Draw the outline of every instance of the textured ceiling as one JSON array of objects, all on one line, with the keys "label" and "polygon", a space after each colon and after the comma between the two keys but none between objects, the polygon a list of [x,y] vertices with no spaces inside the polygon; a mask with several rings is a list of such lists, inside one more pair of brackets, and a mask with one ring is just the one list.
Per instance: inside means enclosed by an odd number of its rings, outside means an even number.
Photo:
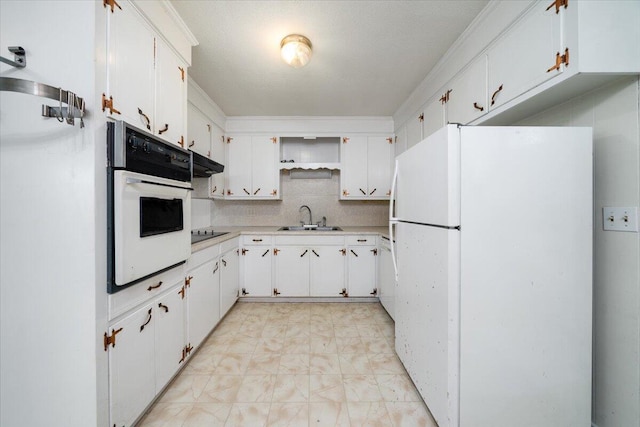
[{"label": "textured ceiling", "polygon": [[[484,0],[449,1],[234,1],[172,0],[173,5],[200,43],[193,48],[193,61],[189,74],[228,116],[391,116],[429,72],[451,45],[488,2]],[[306,67],[295,69],[281,61],[279,49],[281,39],[291,33],[299,33],[309,38],[313,45],[313,57]]]}]

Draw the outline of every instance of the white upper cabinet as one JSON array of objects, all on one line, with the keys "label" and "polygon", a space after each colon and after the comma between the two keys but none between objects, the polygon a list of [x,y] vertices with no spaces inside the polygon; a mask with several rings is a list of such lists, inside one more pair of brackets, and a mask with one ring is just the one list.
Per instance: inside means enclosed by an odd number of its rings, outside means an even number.
[{"label": "white upper cabinet", "polygon": [[186,110],[186,79],[187,65],[147,22],[139,10],[128,1],[124,0],[119,2],[120,8],[104,8],[108,16],[107,59],[107,84],[102,97],[102,110],[111,118],[125,121],[175,144],[184,146]]},{"label": "white upper cabinet", "polygon": [[564,71],[564,64],[559,64],[557,69],[549,70],[556,64],[556,54],[564,54],[564,48],[561,44],[561,25],[564,14],[564,9],[557,15],[554,8],[547,9],[547,2],[538,2],[525,14],[494,44],[487,50],[488,66],[488,72],[489,110],[494,109]]},{"label": "white upper cabinet", "polygon": [[108,53],[107,74],[108,88],[103,94],[103,110],[111,117],[118,120],[124,120],[151,133],[153,124],[151,121],[154,109],[154,41],[155,37],[153,32],[145,21],[127,0],[121,3],[122,10],[116,9],[112,13],[108,7],[104,13],[108,13]]},{"label": "white upper cabinet", "polygon": [[444,106],[448,93],[444,92],[442,96],[433,98],[424,108],[423,135],[423,139],[427,137],[442,127],[446,124],[445,111],[446,111]]},{"label": "white upper cabinet", "polygon": [[[223,130],[218,126],[212,122],[210,123],[211,129],[211,151],[209,157],[213,160],[224,165],[225,159],[225,139]],[[216,173],[209,179],[210,185],[209,197],[214,198],[220,198],[224,197],[225,173]]]},{"label": "white upper cabinet", "polygon": [[415,145],[423,139],[423,130],[424,114],[422,110],[418,112],[407,121],[406,126],[406,148],[409,148]]},{"label": "white upper cabinet", "polygon": [[359,135],[343,137],[341,147],[341,161],[342,165],[341,176],[341,193],[340,198],[344,200],[363,199],[388,200],[390,194],[391,180],[391,166],[394,153],[393,138],[382,136],[365,136]]},{"label": "white upper cabinet", "polygon": [[226,138],[227,160],[225,170],[226,181],[225,190],[225,198],[234,199],[279,199],[279,165],[278,161],[279,151],[279,142],[277,137],[268,136],[233,135]]},{"label": "white upper cabinet", "polygon": [[156,41],[156,113],[155,134],[169,141],[180,145],[184,145],[186,105],[186,76],[187,66],[159,37]]},{"label": "white upper cabinet", "polygon": [[463,71],[452,81],[446,104],[447,123],[457,123],[466,124],[479,117],[488,111],[486,75],[487,75],[486,55],[482,55],[477,58]]},{"label": "white upper cabinet", "polygon": [[208,119],[199,109],[189,102],[187,105],[187,134],[188,148],[193,151],[205,156],[209,156],[211,154],[212,124]]}]

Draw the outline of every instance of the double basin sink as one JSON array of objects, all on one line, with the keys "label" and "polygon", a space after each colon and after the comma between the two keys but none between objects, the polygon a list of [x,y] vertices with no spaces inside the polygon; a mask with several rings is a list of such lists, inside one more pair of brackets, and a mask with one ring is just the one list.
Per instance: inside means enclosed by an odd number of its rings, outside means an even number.
[{"label": "double basin sink", "polygon": [[321,226],[285,226],[278,229],[278,231],[342,231],[341,227]]}]

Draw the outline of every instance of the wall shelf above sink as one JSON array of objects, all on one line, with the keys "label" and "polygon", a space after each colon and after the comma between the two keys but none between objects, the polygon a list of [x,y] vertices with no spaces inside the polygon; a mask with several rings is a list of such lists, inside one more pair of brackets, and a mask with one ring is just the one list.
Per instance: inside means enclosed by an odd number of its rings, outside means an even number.
[{"label": "wall shelf above sink", "polygon": [[280,137],[280,170],[291,170],[295,169],[314,170],[319,169],[340,170],[340,137]]}]

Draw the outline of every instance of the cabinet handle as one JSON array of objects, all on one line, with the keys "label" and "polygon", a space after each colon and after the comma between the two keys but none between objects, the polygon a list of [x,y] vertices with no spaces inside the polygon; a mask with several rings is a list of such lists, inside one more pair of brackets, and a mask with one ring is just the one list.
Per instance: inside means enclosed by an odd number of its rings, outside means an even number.
[{"label": "cabinet handle", "polygon": [[503,85],[501,84],[497,90],[493,93],[491,99],[491,104],[489,105],[493,106],[495,103],[495,99],[498,93],[502,91],[503,89]]},{"label": "cabinet handle", "polygon": [[219,267],[219,263],[217,262],[216,261],[215,267],[213,271],[213,275],[214,274],[218,271]]},{"label": "cabinet handle", "polygon": [[212,194],[215,194],[217,190],[217,186],[214,186],[213,190],[212,188]]},{"label": "cabinet handle", "polygon": [[185,295],[185,288],[183,285],[180,290],[181,291],[177,291],[179,292],[177,293],[181,295],[181,299],[184,299]]},{"label": "cabinet handle", "polygon": [[264,240],[262,239],[252,239],[253,242],[261,242]]},{"label": "cabinet handle", "polygon": [[306,250],[299,256],[302,257],[307,254],[308,250]]},{"label": "cabinet handle", "polygon": [[227,262],[223,259],[221,261],[224,267],[228,266],[227,265]]},{"label": "cabinet handle", "polygon": [[358,254],[356,253],[352,250],[350,250],[351,253],[357,257],[358,257]]},{"label": "cabinet handle", "polygon": [[357,239],[358,242],[367,242],[367,239]]},{"label": "cabinet handle", "polygon": [[369,294],[375,296],[377,295],[377,288],[374,288],[372,292]]},{"label": "cabinet handle", "polygon": [[143,112],[140,108],[138,108],[138,112],[144,119],[146,124],[146,128],[149,130],[151,130],[150,121],[149,117],[145,114]]},{"label": "cabinet handle", "polygon": [[153,291],[151,290],[156,289],[160,287],[163,283],[162,281],[159,281],[157,285],[151,285],[146,289],[149,291]]},{"label": "cabinet handle", "polygon": [[474,108],[480,111],[483,111],[484,109],[483,107],[478,105],[477,102],[474,102],[473,104]]},{"label": "cabinet handle", "polygon": [[256,195],[261,189],[262,188],[258,188],[253,194],[254,195]]},{"label": "cabinet handle", "polygon": [[[158,134],[161,135],[169,129],[169,125],[165,123],[165,125],[163,129],[158,130]],[[191,145],[188,146],[191,147],[194,143],[194,141],[193,140]]]},{"label": "cabinet handle", "polygon": [[165,310],[165,313],[168,313],[169,311],[169,310],[168,306],[165,305],[161,303],[160,304],[159,302],[158,307]]},{"label": "cabinet handle", "polygon": [[151,307],[148,311],[148,318],[146,322],[140,327],[140,332],[142,332],[143,331],[145,326],[149,324],[152,318],[152,309]]},{"label": "cabinet handle", "polygon": [[312,250],[312,252],[316,257],[320,257],[320,255],[314,250]]},{"label": "cabinet handle", "polygon": [[245,188],[243,188],[244,192],[248,195],[252,194]]},{"label": "cabinet handle", "polygon": [[264,257],[269,253],[269,249],[268,249],[260,256]]},{"label": "cabinet handle", "polygon": [[363,195],[364,195],[368,194],[361,188],[359,188],[359,189]]},{"label": "cabinet handle", "polygon": [[189,149],[190,148],[194,146],[195,144],[195,140],[192,140],[191,143],[188,144]]},{"label": "cabinet handle", "polygon": [[374,188],[369,194],[369,195],[373,195],[373,194],[377,189],[378,188]]}]

